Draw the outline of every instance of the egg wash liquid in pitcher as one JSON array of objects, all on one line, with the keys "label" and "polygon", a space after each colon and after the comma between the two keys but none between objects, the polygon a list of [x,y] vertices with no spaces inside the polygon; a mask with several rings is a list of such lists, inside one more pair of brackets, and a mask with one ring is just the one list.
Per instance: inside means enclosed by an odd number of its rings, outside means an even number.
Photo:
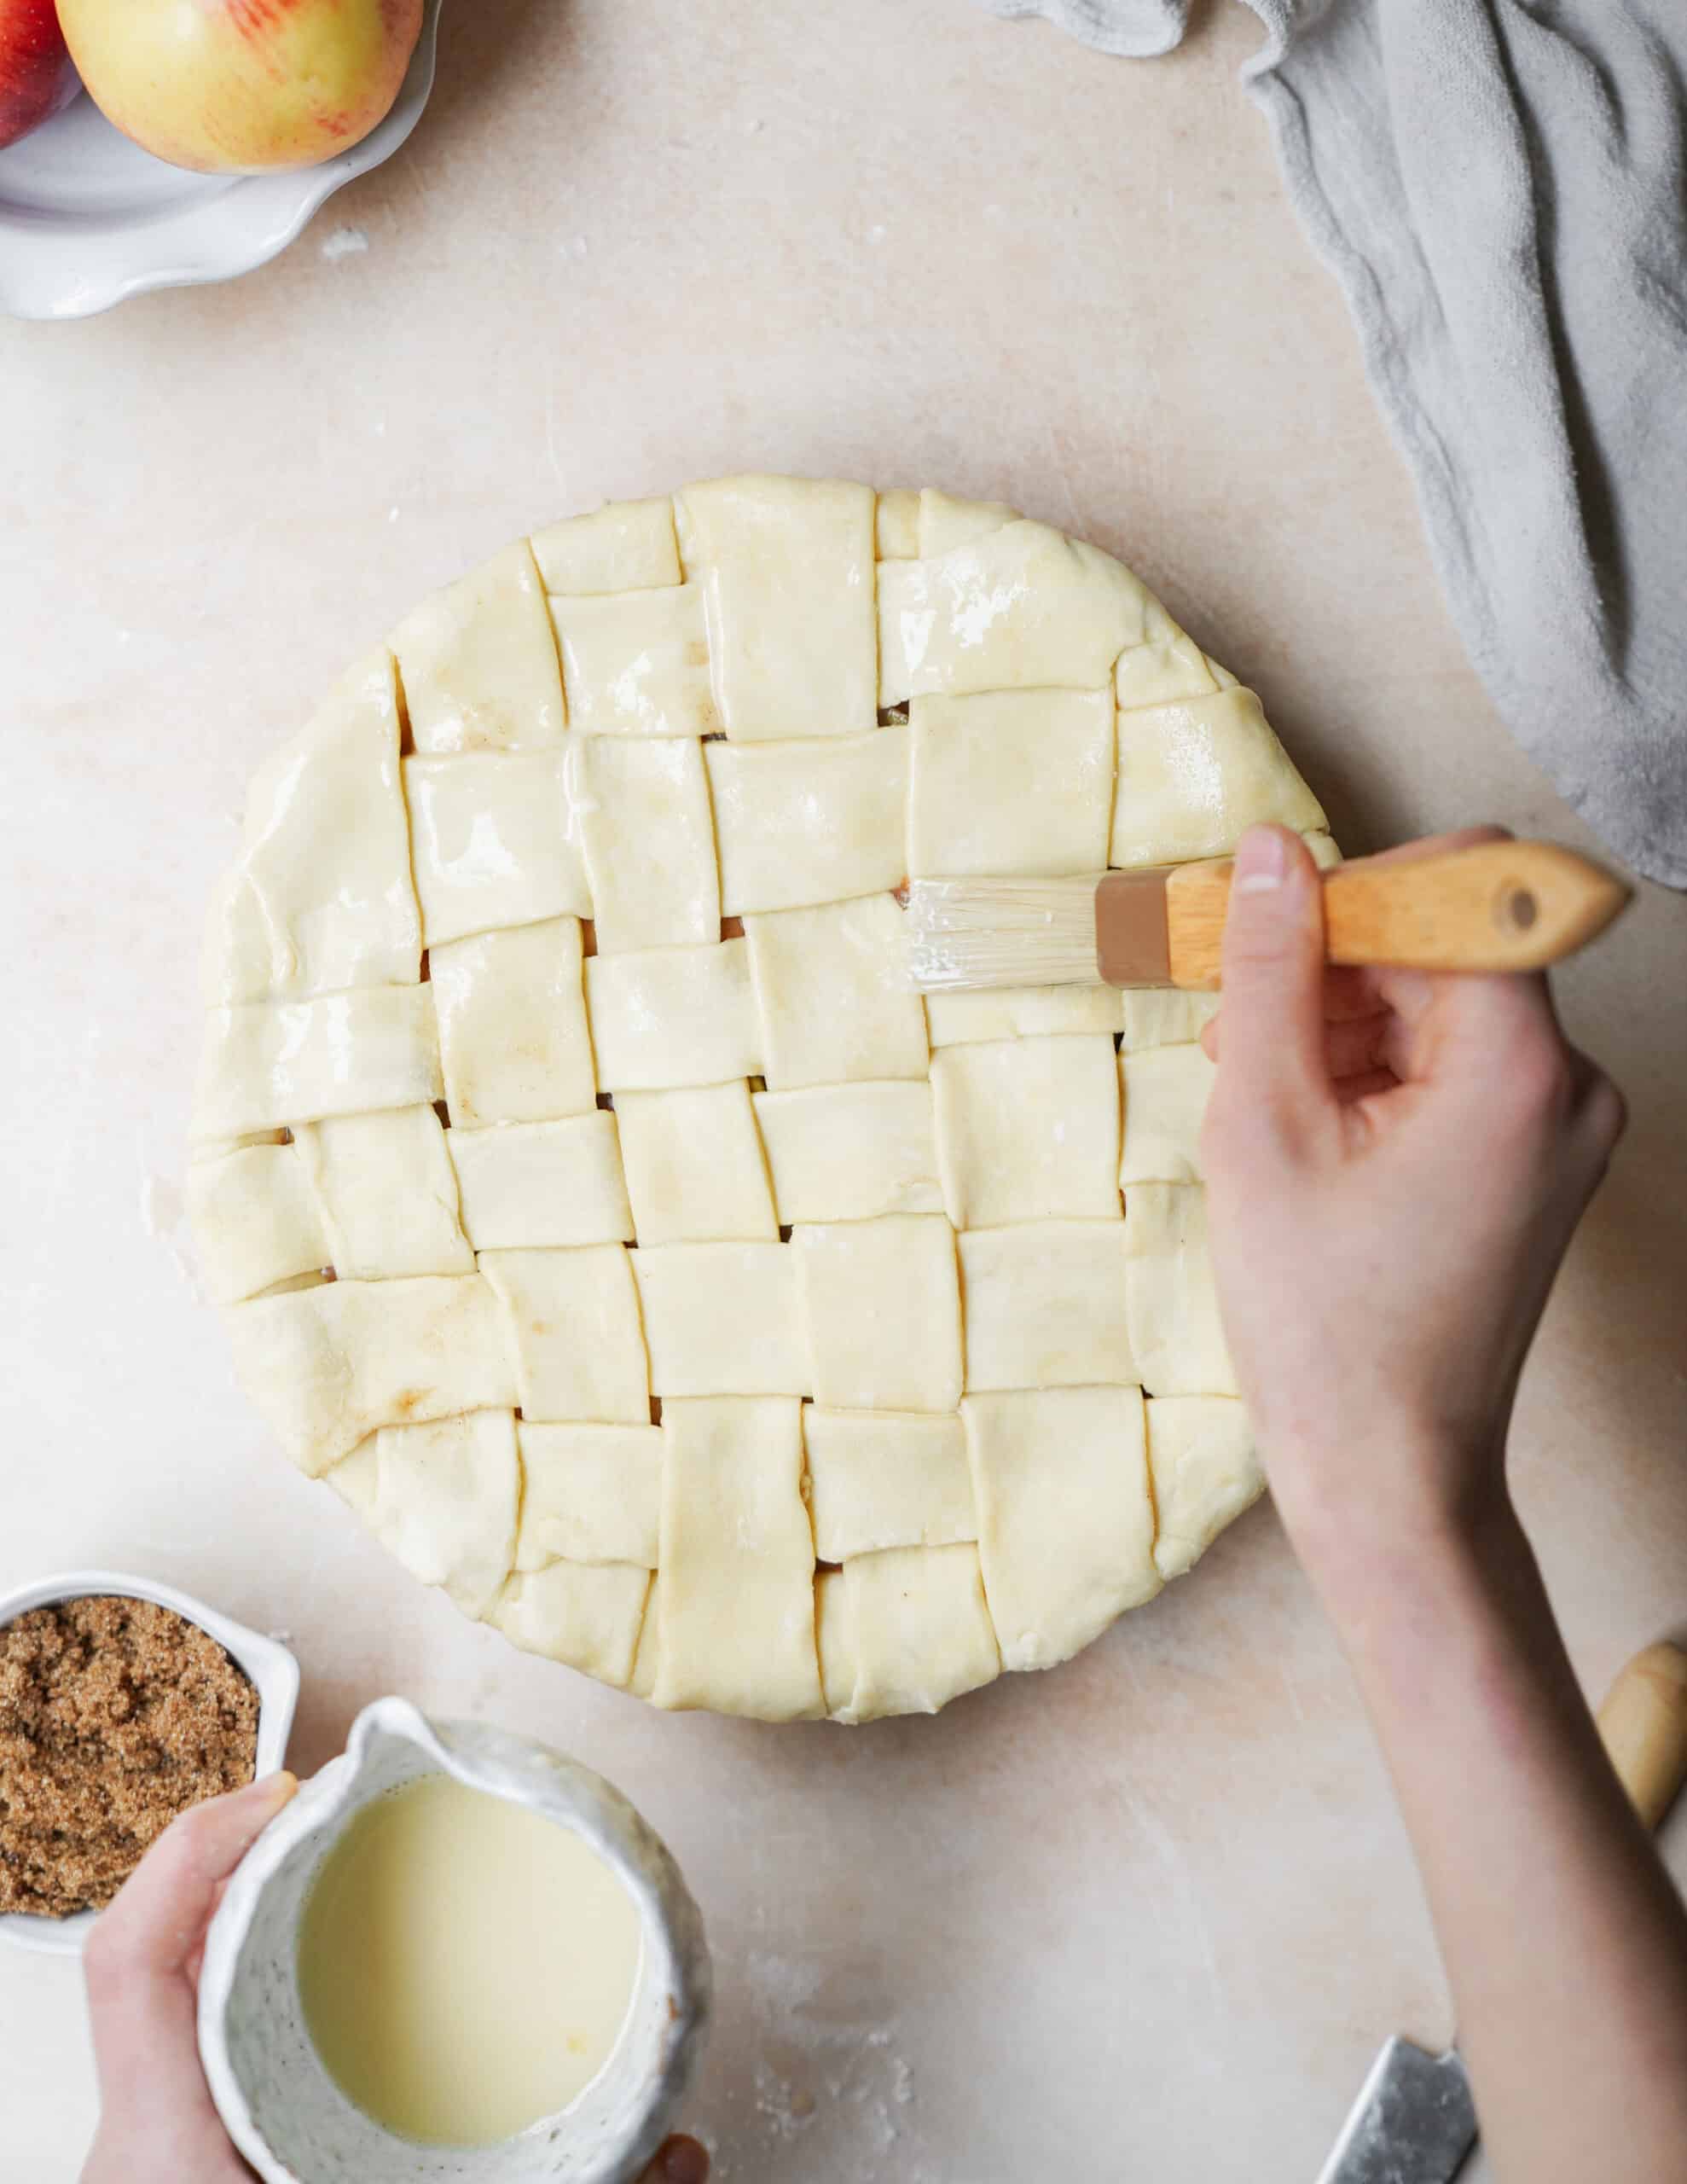
[{"label": "egg wash liquid in pitcher", "polygon": [[637,1907],[616,1873],[580,1836],[524,1806],[439,1774],[423,1777],[363,1806],[328,1856],[306,1900],[298,1940],[298,1975],[306,2025],[322,2063],[342,2092],[377,2123],[404,2138],[442,2146],[493,2144],[569,2106],[597,2076],[614,2048],[629,2010],[641,1960],[641,1927]]}]

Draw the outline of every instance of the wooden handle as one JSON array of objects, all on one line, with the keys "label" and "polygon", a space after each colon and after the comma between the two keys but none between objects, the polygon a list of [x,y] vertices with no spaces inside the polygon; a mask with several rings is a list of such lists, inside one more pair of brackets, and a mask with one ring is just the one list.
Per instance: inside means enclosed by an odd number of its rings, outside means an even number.
[{"label": "wooden handle", "polygon": [[1687,1654],[1671,1642],[1658,1642],[1638,1653],[1619,1673],[1597,1714],[1597,1726],[1608,1754],[1642,1821],[1651,1830],[1660,1826],[1687,1775]]},{"label": "wooden handle", "polygon": [[[1525,971],[1557,962],[1597,937],[1626,904],[1632,892],[1620,879],[1573,851],[1544,841],[1504,840],[1413,858],[1358,859],[1323,874],[1327,960],[1333,963],[1469,971]],[[1232,868],[1228,859],[1175,867],[1168,877],[1166,894],[1171,974],[1176,986],[1216,988]]]}]

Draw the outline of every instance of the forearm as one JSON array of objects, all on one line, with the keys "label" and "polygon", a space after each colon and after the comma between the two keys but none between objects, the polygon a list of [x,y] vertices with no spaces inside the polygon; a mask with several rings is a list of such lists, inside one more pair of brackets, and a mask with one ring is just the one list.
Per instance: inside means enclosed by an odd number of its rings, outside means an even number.
[{"label": "forearm", "polygon": [[1687,1916],[1610,1769],[1571,1672],[1532,1553],[1509,1504],[1499,1505],[1475,1528],[1397,1527],[1371,1540],[1306,1537],[1302,1554],[1351,1660],[1400,1795],[1449,1974],[1484,2131],[1499,2175],[1528,2184],[1655,2184],[1687,2174]]}]

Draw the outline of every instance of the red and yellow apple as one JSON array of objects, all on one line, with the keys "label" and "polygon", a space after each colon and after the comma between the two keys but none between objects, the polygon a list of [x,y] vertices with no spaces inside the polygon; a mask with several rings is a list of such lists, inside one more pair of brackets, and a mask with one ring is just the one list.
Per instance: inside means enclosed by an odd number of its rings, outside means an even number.
[{"label": "red and yellow apple", "polygon": [[78,84],[57,19],[54,0],[0,0],[0,148],[16,142],[69,103]]},{"label": "red and yellow apple", "polygon": [[255,172],[315,165],[356,145],[385,117],[395,100],[420,32],[423,0],[59,0],[59,13],[69,49],[88,90],[109,119],[149,152],[176,166],[206,172]]}]

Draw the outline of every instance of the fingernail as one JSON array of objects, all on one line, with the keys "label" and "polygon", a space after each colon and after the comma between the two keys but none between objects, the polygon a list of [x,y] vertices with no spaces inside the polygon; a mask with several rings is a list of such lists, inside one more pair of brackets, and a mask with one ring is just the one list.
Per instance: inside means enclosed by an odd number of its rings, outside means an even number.
[{"label": "fingernail", "polygon": [[1280,830],[1267,826],[1257,826],[1244,834],[1235,854],[1232,888],[1239,893],[1255,893],[1272,891],[1280,886],[1287,868],[1287,844]]},{"label": "fingernail", "polygon": [[242,1804],[250,1805],[254,1811],[268,1806],[278,1810],[292,1798],[298,1786],[297,1778],[287,1770],[280,1770],[247,1784],[236,1794]]},{"label": "fingernail", "polygon": [[707,2184],[710,2164],[706,2152],[695,2140],[680,2136],[664,2147],[660,2158],[661,2173],[669,2184]]}]

